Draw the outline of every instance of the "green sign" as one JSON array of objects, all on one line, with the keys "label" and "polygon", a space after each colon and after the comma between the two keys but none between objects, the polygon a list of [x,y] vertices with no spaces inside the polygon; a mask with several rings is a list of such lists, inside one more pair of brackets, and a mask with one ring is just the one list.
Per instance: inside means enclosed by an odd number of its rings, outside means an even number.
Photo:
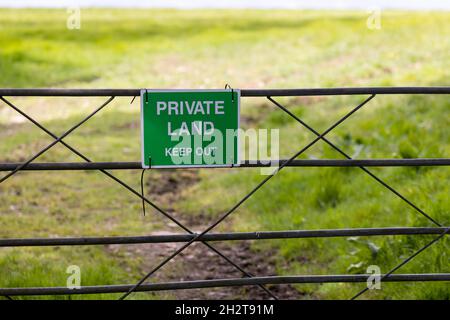
[{"label": "green sign", "polygon": [[239,112],[240,94],[239,90],[145,90],[141,90],[142,151],[142,168],[167,167],[196,167],[239,166]]}]

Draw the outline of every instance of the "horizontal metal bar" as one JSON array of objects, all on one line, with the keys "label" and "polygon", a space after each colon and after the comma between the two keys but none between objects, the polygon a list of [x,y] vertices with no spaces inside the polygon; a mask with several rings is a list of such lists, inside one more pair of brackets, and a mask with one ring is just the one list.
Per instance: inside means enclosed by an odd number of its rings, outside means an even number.
[{"label": "horizontal metal bar", "polygon": [[[316,96],[339,95],[393,94],[450,94],[450,87],[361,87],[357,88],[312,88],[290,89],[241,89],[241,96],[246,97],[285,96]],[[117,97],[122,96],[127,97],[140,96],[140,89],[75,89],[41,88],[37,89],[31,88],[0,88],[0,96],[53,96],[64,97],[115,96]]]},{"label": "horizontal metal bar", "polygon": [[[48,163],[32,163],[20,170],[32,171],[73,170],[121,170],[142,169],[142,165],[141,162],[52,162]],[[19,163],[0,163],[0,171],[11,171],[15,168],[21,164]]]},{"label": "horizontal metal bar", "polygon": [[[194,241],[224,241],[247,240],[282,239],[319,238],[357,236],[375,236],[398,235],[425,235],[440,234],[445,231],[445,227],[396,227],[392,228],[370,228],[348,229],[299,230],[277,231],[225,233],[219,233],[205,234]],[[187,242],[195,238],[196,234],[169,234],[167,235],[133,236],[105,237],[88,237],[66,238],[46,238],[14,239],[0,239],[0,247],[44,246],[62,246],[85,245],[129,244],[150,243]]]},{"label": "horizontal metal bar", "polygon": [[[370,275],[359,274],[353,275],[313,275],[291,276],[274,276],[262,277],[204,280],[143,284],[134,290],[144,292],[151,291],[176,290],[207,288],[237,286],[264,285],[297,284],[326,283],[351,283],[366,282]],[[85,286],[78,289],[70,289],[66,287],[40,287],[18,288],[0,288],[0,295],[15,296],[48,295],[98,294],[107,293],[117,293],[126,292],[131,289],[134,285],[106,285],[104,286]],[[450,281],[450,274],[444,273],[436,274],[392,274],[383,279],[383,282],[411,282],[434,281]]]},{"label": "horizontal metal bar", "polygon": [[23,96],[46,97],[97,97],[106,96],[125,97],[129,97],[140,96],[140,89],[73,89],[51,88],[4,88],[0,90],[0,96]]},{"label": "horizontal metal bar", "polygon": [[[418,166],[450,166],[450,159],[444,158],[429,158],[427,159],[364,159],[358,160],[336,159],[294,160],[287,165],[290,167],[358,167],[362,166],[367,167],[383,167]],[[125,170],[142,169],[141,162],[52,162],[50,163],[32,163],[20,170],[36,171],[51,170],[98,170],[102,169],[107,170]],[[282,165],[288,160],[274,160],[272,163],[264,161],[248,161],[242,162],[238,168],[250,168],[276,166],[276,164]],[[0,163],[0,171],[12,171],[22,163]]]}]

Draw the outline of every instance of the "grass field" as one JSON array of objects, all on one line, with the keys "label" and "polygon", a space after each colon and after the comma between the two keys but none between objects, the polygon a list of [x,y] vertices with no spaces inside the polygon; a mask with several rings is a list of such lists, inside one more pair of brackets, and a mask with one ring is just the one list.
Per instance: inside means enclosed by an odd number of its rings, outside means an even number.
[{"label": "grass field", "polygon": [[[275,11],[82,10],[81,30],[67,30],[66,25],[67,13],[62,10],[18,10],[0,9],[0,87],[127,88],[222,88],[227,83],[236,88],[279,88],[361,86],[417,86],[450,85],[450,13],[382,12],[382,30],[369,30],[366,26],[367,14],[363,12]],[[357,168],[286,168],[229,218],[220,229],[238,231],[399,226],[433,226],[426,219]],[[166,228],[167,221],[151,211],[142,218],[141,201],[98,172],[21,172],[0,185],[0,237],[39,237],[105,235],[140,235]],[[329,135],[329,139],[356,158],[450,157],[450,146],[448,135],[450,102],[447,96],[379,96]],[[137,280],[142,273],[139,267],[143,257],[113,253],[104,246],[67,248],[1,248],[0,253],[0,287],[43,286],[65,286],[68,265],[80,265],[83,285],[129,283]],[[364,273],[368,265],[377,264],[384,273],[433,238],[428,236],[268,241],[253,244],[254,253],[276,249],[278,274],[323,274]],[[65,140],[96,161],[136,161],[140,160],[139,103],[118,97],[112,104]],[[182,191],[180,201],[162,204],[199,219],[216,217],[230,207],[263,178],[256,169],[202,170],[199,182]],[[444,225],[449,223],[449,168],[373,168],[375,173]],[[241,102],[245,128],[280,128],[280,151],[282,159],[289,157],[315,137],[264,99],[248,98]],[[0,162],[24,161],[53,140],[0,102]],[[97,98],[11,98],[11,100],[59,135],[106,99]],[[366,97],[279,98],[279,100],[320,133]],[[383,284],[382,290],[367,292],[364,298],[403,299],[450,299],[450,289],[447,283],[413,283],[409,284]],[[397,272],[402,273],[449,272],[448,238],[439,242]],[[306,299],[348,298],[362,288],[364,284],[297,285]],[[42,156],[37,161],[79,161],[59,144]],[[342,158],[321,142],[303,154],[302,158]],[[140,171],[114,173],[138,189]],[[171,294],[135,294],[134,298],[167,298]],[[152,184],[166,173],[150,172]],[[118,295],[99,295],[79,298],[114,298]]]}]

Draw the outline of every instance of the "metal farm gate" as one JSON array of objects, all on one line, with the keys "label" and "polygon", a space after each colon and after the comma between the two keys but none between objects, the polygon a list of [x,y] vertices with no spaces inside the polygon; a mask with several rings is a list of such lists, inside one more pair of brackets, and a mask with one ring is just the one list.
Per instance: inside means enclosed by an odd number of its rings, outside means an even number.
[{"label": "metal farm gate", "polygon": [[[186,234],[176,234],[141,236],[113,237],[53,238],[7,239],[0,239],[0,247],[41,246],[71,246],[178,242],[185,243],[180,248],[166,257],[136,283],[132,284],[85,286],[78,289],[71,289],[64,287],[0,288],[0,295],[10,299],[14,296],[123,293],[120,299],[124,299],[134,292],[236,286],[258,286],[276,300],[277,298],[266,285],[280,284],[366,282],[369,275],[365,274],[270,276],[258,276],[250,274],[241,267],[237,261],[232,261],[212,244],[216,241],[309,238],[361,236],[412,235],[437,235],[434,239],[405,259],[388,272],[382,275],[380,280],[386,282],[425,281],[450,281],[450,273],[424,274],[399,274],[395,272],[448,234],[449,227],[434,219],[420,208],[372,172],[368,167],[439,166],[450,166],[450,158],[404,159],[352,159],[349,154],[326,138],[328,134],[378,95],[420,94],[429,95],[450,95],[450,87],[387,87],[379,88],[284,89],[270,90],[241,90],[241,97],[264,97],[317,137],[293,154],[289,159],[279,160],[279,166],[272,174],[267,176],[239,201],[212,224],[201,233],[195,233],[144,195],[142,191],[136,190],[113,174],[113,170],[135,170],[142,169],[141,162],[95,162],[72,146],[64,141],[66,137],[102,110],[116,97],[127,97],[134,98],[140,95],[140,89],[0,89],[0,100],[55,140],[23,163],[0,163],[0,171],[7,172],[0,179],[0,184],[22,170],[32,171],[51,170],[97,170],[115,181],[135,196],[184,230]],[[435,227],[411,227],[273,231],[238,233],[210,233],[281,170],[287,167],[357,167],[377,182],[389,190],[432,223]],[[61,135],[57,136],[23,111],[8,98],[17,96],[50,97],[108,97],[106,101],[93,112]],[[147,283],[145,281],[194,242],[199,242],[218,255],[242,273],[243,278],[235,278],[159,283]],[[306,123],[277,101],[274,97],[303,96],[336,96],[338,95],[363,95],[362,102],[324,131],[320,133]],[[34,161],[56,144],[61,144],[80,158],[83,162],[69,163],[38,163]],[[301,160],[295,159],[320,141],[324,142],[346,158],[342,160],[326,159],[316,160]],[[230,170],[246,170],[243,168],[269,166],[260,162],[244,161],[240,167]],[[353,300],[366,292],[368,287],[352,296]]]}]

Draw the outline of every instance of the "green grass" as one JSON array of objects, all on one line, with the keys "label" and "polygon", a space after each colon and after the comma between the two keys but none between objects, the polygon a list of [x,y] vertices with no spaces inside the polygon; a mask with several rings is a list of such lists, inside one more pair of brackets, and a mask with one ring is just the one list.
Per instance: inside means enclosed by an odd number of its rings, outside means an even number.
[{"label": "green grass", "polygon": [[[382,12],[382,30],[374,31],[366,29],[366,16],[364,12],[265,11],[82,10],[82,30],[67,30],[65,10],[0,10],[0,87],[73,87],[96,88],[110,87],[201,88],[222,88],[226,82],[236,88],[283,88],[306,87],[450,85],[449,13]],[[398,226],[431,226],[428,221],[357,168],[285,168],[221,225],[220,229],[241,231]],[[156,213],[142,217],[139,199],[99,172],[22,172],[0,185],[0,237],[29,237],[143,234],[163,228],[167,222]],[[448,157],[450,149],[448,135],[450,103],[447,96],[378,96],[329,135],[329,139],[349,154],[358,158]],[[0,250],[0,287],[65,286],[67,266],[74,264],[82,267],[82,285],[125,283],[136,281],[141,273],[139,257],[115,254],[103,246],[74,248],[21,248]],[[378,264],[383,273],[431,239],[427,236],[267,241],[254,243],[255,254],[270,247],[277,249],[279,274],[318,274],[361,273],[371,264]],[[130,105],[128,99],[119,98],[65,140],[95,161],[136,161],[140,158],[138,102]],[[257,169],[202,170],[200,183],[183,191],[184,200],[175,204],[166,203],[184,214],[219,216],[264,178]],[[375,168],[370,169],[445,226],[449,221],[449,170],[445,168]],[[11,98],[14,102],[57,134],[61,134],[104,100],[99,98]],[[286,159],[315,137],[262,98],[243,99],[243,115],[256,121],[244,122],[245,127],[280,129],[280,155]],[[25,160],[53,140],[2,104],[0,108],[1,162]],[[278,98],[320,133],[361,101],[364,97]],[[402,299],[449,299],[450,291],[446,283],[414,283],[410,284],[383,284],[383,290],[366,293],[365,298]],[[448,272],[448,242],[445,238],[397,272]],[[362,288],[363,284],[298,285],[305,298],[348,298]],[[331,148],[320,142],[301,156],[305,158],[343,158]],[[61,146],[56,146],[37,161],[76,161],[80,160]],[[138,189],[140,172],[116,172],[119,176]],[[115,294],[96,296],[75,298],[116,298]],[[140,294],[134,298],[152,298],[156,296]],[[148,174],[156,181],[161,172]]]}]

